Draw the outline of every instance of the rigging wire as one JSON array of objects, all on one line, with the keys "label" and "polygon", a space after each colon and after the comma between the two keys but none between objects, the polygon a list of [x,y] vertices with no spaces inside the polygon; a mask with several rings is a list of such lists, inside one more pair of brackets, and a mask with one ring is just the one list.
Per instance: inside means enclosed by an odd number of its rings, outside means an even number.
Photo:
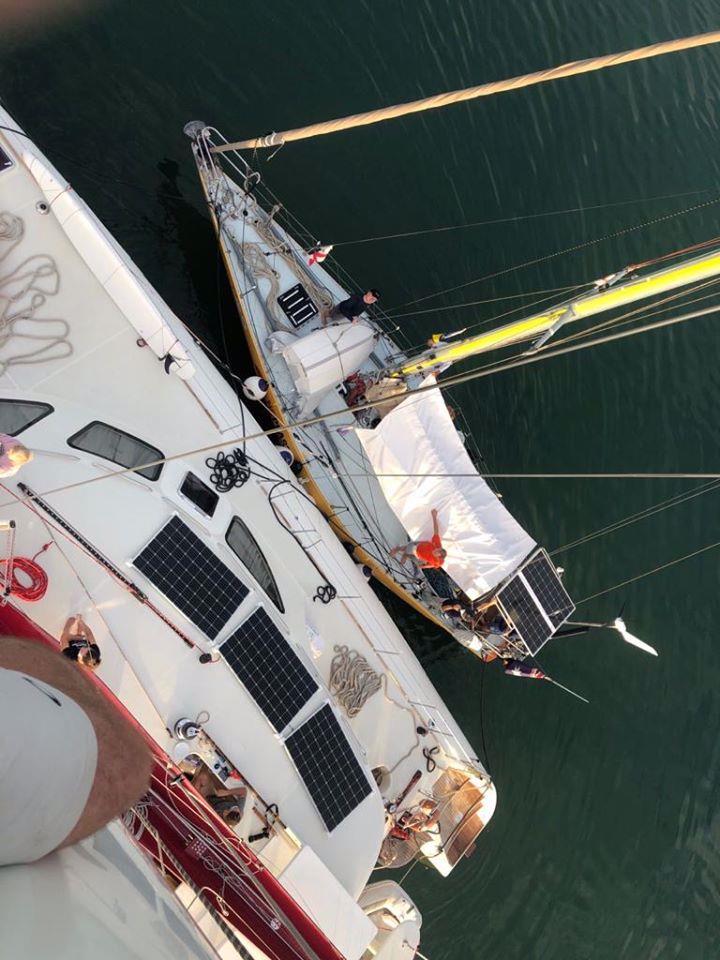
[{"label": "rigging wire", "polygon": [[640,511],[634,513],[556,548],[548,553],[553,556],[559,553],[568,551],[600,537],[616,531],[665,510],[689,501],[706,493],[713,492],[720,487],[720,480],[711,480],[696,487],[689,491],[685,491],[667,499],[649,506]]},{"label": "rigging wire", "polygon": [[460,309],[466,307],[481,305],[519,298],[548,293],[562,293],[578,289],[591,284],[584,283],[578,284],[525,292],[520,292],[496,297],[486,298],[449,305],[425,308],[420,310],[397,313],[388,312],[387,317],[393,320],[408,317],[415,317],[430,313],[434,313]]},{"label": "rigging wire", "polygon": [[[639,520],[651,516],[660,511],[687,501],[718,488],[718,476],[710,474],[688,473],[648,473],[612,474],[608,473],[574,474],[531,474],[527,473],[501,474],[496,473],[484,475],[489,477],[556,478],[617,478],[639,477],[647,478],[694,477],[704,476],[712,478],[713,482],[703,485],[695,490],[682,494],[645,509],[623,520],[618,521],[588,535],[554,550],[553,555],[590,541],[609,532],[613,532]],[[400,306],[407,306],[424,301],[433,297],[480,282],[487,279],[547,260],[565,253],[584,248],[607,239],[611,239],[628,233],[672,218],[681,214],[700,209],[717,203],[720,198],[715,199],[677,211],[644,223],[629,227],[606,236],[594,239],[572,247],[506,269],[497,273],[466,282],[466,283],[407,302]],[[581,212],[585,212],[589,209],[595,209],[666,198],[708,192],[710,190],[702,190],[667,197],[647,198],[640,198],[635,201],[624,201],[601,205],[589,208],[578,208],[570,210],[556,211],[520,217],[505,218],[495,221],[490,221],[428,229],[423,231],[416,231],[352,241],[342,241],[334,245],[348,245],[352,243],[363,243],[376,240],[419,235],[423,233],[434,233],[483,225],[491,223],[510,222],[541,217]],[[680,557],[654,567],[637,575],[589,596],[577,601],[577,605],[590,601],[664,570],[716,548],[720,545],[719,540]],[[592,346],[601,343],[642,332],[647,330],[716,312],[720,307],[714,307],[701,311],[697,311],[685,317],[674,318],[655,324],[607,337],[602,337],[585,344],[580,344],[575,347],[556,349],[544,353],[543,359],[555,356],[588,346]],[[635,310],[621,317],[573,335],[560,341],[560,345],[580,339],[586,338],[599,330],[618,325],[641,312],[641,310]],[[511,364],[506,363],[482,368],[474,371],[469,375],[459,378],[451,378],[441,385],[446,388],[486,375],[492,372],[500,372],[510,368]],[[84,485],[111,476],[116,476],[130,472],[133,468],[128,468],[121,471],[116,471],[110,474],[47,491],[43,495],[57,492],[61,490]],[[159,460],[144,466],[149,466],[165,462],[195,453],[204,452],[218,448],[216,444],[197,451],[192,451]],[[638,267],[665,260],[677,255],[684,251],[680,251],[637,264]],[[254,439],[253,435],[245,435],[244,410],[242,421],[243,436],[231,442],[235,443],[242,442],[244,446],[248,439]],[[223,319],[220,315],[220,324],[224,349],[229,360]],[[254,436],[268,435],[283,432],[283,428],[275,427]],[[681,295],[674,295],[658,302],[656,306],[670,302],[687,293],[683,291]],[[710,245],[713,241],[706,241],[688,248],[688,250]],[[21,131],[2,126],[1,128],[22,136],[28,136]],[[715,280],[701,285],[693,289],[701,289],[719,281]],[[482,322],[487,324],[508,314],[506,313]],[[116,182],[139,189],[136,185],[118,180]],[[470,306],[484,301],[456,305],[456,307]],[[512,365],[523,366],[522,357],[517,357],[518,362]],[[318,422],[326,417],[311,418],[311,422]],[[524,358],[527,363],[535,360],[535,356]],[[442,476],[462,476],[462,474],[444,474]],[[367,403],[362,407],[369,408],[375,404]],[[74,161],[88,170],[87,166],[78,161]],[[507,313],[516,312],[523,307],[519,307]],[[663,311],[656,311],[647,315],[651,316]],[[529,294],[517,294],[513,296],[526,296]],[[556,288],[553,292],[557,292],[564,288]],[[411,393],[421,392],[425,387]],[[707,295],[697,299],[707,299]],[[512,299],[508,297],[495,299]],[[426,310],[421,312],[426,313],[432,311]],[[443,309],[453,309],[453,307],[447,307]],[[243,407],[241,399],[239,406]],[[394,319],[396,314],[389,317]],[[27,496],[23,499],[32,499]],[[483,747],[485,747],[483,734]],[[20,498],[15,498],[20,503]],[[301,426],[298,424],[290,426]],[[493,302],[489,300],[483,302]],[[689,302],[698,302],[693,300]],[[421,474],[425,476],[430,474]]]},{"label": "rigging wire", "polygon": [[480,689],[479,693],[480,697],[479,713],[481,737],[484,759],[484,766],[489,776],[491,772],[489,757],[486,744],[485,729],[485,699],[484,686],[487,663],[486,659],[481,659],[481,668]]},{"label": "rigging wire", "polygon": [[[571,334],[561,339],[550,342],[530,355],[525,348],[506,357],[501,361],[494,360],[474,367],[472,372],[477,372],[478,377],[510,369],[514,366],[523,366],[526,359],[530,362],[532,357],[547,358],[561,354],[559,348],[588,336],[592,333],[615,327],[624,326],[632,318],[641,314],[649,318],[665,311],[664,310],[645,312],[649,306],[656,306],[679,299],[688,294],[720,282],[720,278],[713,278],[659,300],[652,304],[636,308],[610,320],[602,322],[586,330]],[[608,342],[604,336],[578,346],[587,347]],[[635,332],[643,332],[647,329],[655,329],[653,324],[636,328],[624,335],[631,335]],[[688,301],[689,304],[706,298],[698,298]],[[440,386],[447,384],[453,378],[448,378]],[[573,352],[571,348],[561,352]],[[619,335],[611,339],[621,339]]]},{"label": "rigging wire", "polygon": [[623,587],[643,579],[663,570],[670,568],[680,563],[711,550],[720,546],[720,541],[716,541],[689,553],[659,565],[621,582],[576,601],[576,606],[605,595]]},{"label": "rigging wire", "polygon": [[720,196],[713,199],[678,210],[653,219],[623,228],[614,232],[569,246],[545,255],[528,260],[441,290],[399,304],[396,309],[427,301],[429,299],[510,273],[516,270],[546,262],[557,257],[593,246],[607,240],[614,239],[659,223],[664,222],[678,216],[708,207],[720,202]]},{"label": "rigging wire", "polygon": [[[650,308],[673,302],[687,296],[692,293],[720,283],[720,278],[712,278],[676,292],[671,293],[666,297],[649,304],[644,304],[609,320],[604,320],[590,327],[560,339],[549,342],[538,349],[537,354],[550,350],[575,341],[584,339],[594,333],[611,328],[618,328],[627,324],[634,318],[641,315],[646,319],[664,312],[667,308],[656,310]],[[528,310],[550,298],[548,297],[503,313],[465,328],[470,330],[522,310]],[[527,356],[527,350],[523,349],[506,357],[505,362]],[[476,366],[475,370],[493,369],[498,361],[494,361]],[[686,301],[684,306],[710,298],[710,294],[703,297],[692,298]],[[572,302],[572,297],[555,305],[559,308]]]},{"label": "rigging wire", "polygon": [[534,213],[473,222],[440,226],[356,239],[334,241],[331,246],[335,247],[365,244],[377,241],[406,238],[485,226],[489,226],[578,213],[583,214],[590,211],[642,203],[679,198],[713,192],[718,187],[710,187],[678,193],[648,197],[642,197],[586,206]]},{"label": "rigging wire", "polygon": [[[559,356],[581,351],[598,345],[624,339],[720,312],[720,305],[673,317],[667,318],[634,328],[605,335],[587,343],[574,344],[551,351],[522,356],[511,362],[501,362],[492,367],[488,367],[449,377],[443,381],[414,388],[398,395],[406,399],[438,389],[444,390],[498,373],[528,365]],[[277,426],[155,459],[149,462],[106,473],[35,494],[42,497],[133,473],[137,471],[192,456],[212,452],[266,436],[282,434],[289,430],[305,428],[341,415],[346,411],[336,410],[282,426]],[[687,478],[714,479],[720,476],[719,472],[675,472],[573,473],[497,473],[472,475],[511,478],[643,478]],[[363,402],[353,407],[354,413],[370,409],[391,399],[393,395],[377,400]],[[9,506],[12,502],[5,502],[0,507]],[[18,501],[32,499],[26,496]]]},{"label": "rigging wire", "polygon": [[[649,304],[645,304],[617,317],[599,323],[576,333],[555,341],[555,346],[588,336],[592,333],[618,325],[623,325],[619,322],[635,316],[642,315],[649,317],[656,314],[644,312],[650,308],[679,299],[693,292],[720,283],[720,278],[715,277],[670,294],[665,299],[661,299]],[[522,309],[530,309],[552,298],[546,297],[527,306],[522,305],[511,310],[465,328],[470,330],[518,312]],[[677,251],[633,267],[645,266],[676,256],[686,251]],[[715,238],[711,241],[704,241],[687,248],[688,251],[702,248],[710,244],[716,243],[719,238]],[[569,297],[555,305],[559,308],[571,303],[573,298]],[[582,284],[573,289],[577,290],[595,284]],[[545,345],[541,350],[548,349]]]}]

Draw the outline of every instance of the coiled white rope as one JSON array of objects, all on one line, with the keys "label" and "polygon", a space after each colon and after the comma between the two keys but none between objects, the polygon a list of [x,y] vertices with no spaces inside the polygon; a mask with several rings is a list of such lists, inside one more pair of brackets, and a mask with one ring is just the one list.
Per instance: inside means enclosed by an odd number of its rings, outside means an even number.
[{"label": "coiled white rope", "polygon": [[381,689],[381,675],[372,668],[365,657],[345,645],[337,645],[333,646],[336,653],[331,663],[329,685],[330,689],[347,714],[351,719],[356,716],[370,697]]}]

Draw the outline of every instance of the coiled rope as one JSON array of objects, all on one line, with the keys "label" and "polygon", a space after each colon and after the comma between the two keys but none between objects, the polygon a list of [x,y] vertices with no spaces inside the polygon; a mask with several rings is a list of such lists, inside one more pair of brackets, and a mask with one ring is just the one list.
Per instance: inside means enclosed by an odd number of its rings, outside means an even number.
[{"label": "coiled rope", "polygon": [[[48,577],[46,572],[35,560],[24,557],[16,557],[12,560],[4,559],[0,560],[0,576],[9,589],[9,593],[21,600],[28,602],[36,602],[43,598],[47,590],[48,584]],[[30,580],[29,584],[17,578],[17,571],[20,571]],[[8,564],[10,568],[10,578],[8,584],[7,575]]]},{"label": "coiled rope", "polygon": [[365,657],[345,645],[337,645],[333,646],[336,653],[331,662],[329,688],[350,718],[356,716],[370,697],[381,689],[381,675],[372,668]]}]

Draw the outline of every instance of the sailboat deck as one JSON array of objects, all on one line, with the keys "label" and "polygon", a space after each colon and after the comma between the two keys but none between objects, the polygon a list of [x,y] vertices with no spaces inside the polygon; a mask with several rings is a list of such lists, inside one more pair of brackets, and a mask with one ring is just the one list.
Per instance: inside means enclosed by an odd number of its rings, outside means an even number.
[{"label": "sailboat deck", "polygon": [[[211,178],[218,172],[214,168],[205,185],[208,196],[223,194],[223,211],[219,218],[221,243],[229,263],[231,279],[240,287],[246,329],[254,352],[267,375],[287,423],[302,421],[302,399],[298,394],[286,360],[272,341],[279,334],[283,342],[310,334],[322,326],[322,312],[303,323],[300,329],[291,330],[277,310],[277,293],[299,282],[309,285],[320,302],[334,303],[346,297],[345,291],[331,275],[317,264],[310,268],[298,243],[265,213],[252,197],[247,195],[231,180],[223,176],[221,183]],[[420,570],[402,564],[389,553],[394,546],[408,544],[408,535],[387,501],[380,484],[355,433],[359,421],[348,406],[342,389],[324,393],[312,414],[325,420],[292,429],[307,471],[330,510],[350,538],[411,595],[421,596],[424,606],[440,617],[437,596]],[[372,354],[358,370],[359,377],[376,375],[400,354],[397,346],[376,324],[377,338]],[[432,505],[428,503],[428,527]]]}]

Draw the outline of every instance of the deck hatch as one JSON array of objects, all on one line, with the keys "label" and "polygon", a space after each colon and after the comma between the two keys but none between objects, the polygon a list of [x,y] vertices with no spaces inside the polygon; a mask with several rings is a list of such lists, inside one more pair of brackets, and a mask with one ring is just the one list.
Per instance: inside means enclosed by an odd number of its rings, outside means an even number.
[{"label": "deck hatch", "polygon": [[276,731],[282,731],[318,689],[318,685],[283,635],[277,628],[264,608],[259,607],[219,648],[228,664],[241,681]]},{"label": "deck hatch", "polygon": [[0,173],[8,169],[13,166],[13,162],[6,152],[0,147]]},{"label": "deck hatch", "polygon": [[179,517],[173,516],[131,563],[176,607],[210,639],[215,639],[250,591],[235,575],[192,531]]},{"label": "deck hatch", "polygon": [[497,600],[504,616],[513,626],[530,654],[536,654],[558,628],[571,614],[575,607],[560,580],[557,570],[544,550],[540,550],[513,576],[497,594]]},{"label": "deck hatch", "polygon": [[204,514],[209,517],[213,516],[220,498],[217,493],[209,487],[192,472],[188,472],[185,477],[180,487],[180,493],[189,500]]},{"label": "deck hatch", "polygon": [[372,788],[345,735],[330,705],[326,704],[284,741],[289,753],[310,794],[316,808],[330,833],[372,792]]},{"label": "deck hatch", "polygon": [[298,283],[277,298],[277,303],[294,326],[298,327],[319,314],[315,304],[302,284]]}]

